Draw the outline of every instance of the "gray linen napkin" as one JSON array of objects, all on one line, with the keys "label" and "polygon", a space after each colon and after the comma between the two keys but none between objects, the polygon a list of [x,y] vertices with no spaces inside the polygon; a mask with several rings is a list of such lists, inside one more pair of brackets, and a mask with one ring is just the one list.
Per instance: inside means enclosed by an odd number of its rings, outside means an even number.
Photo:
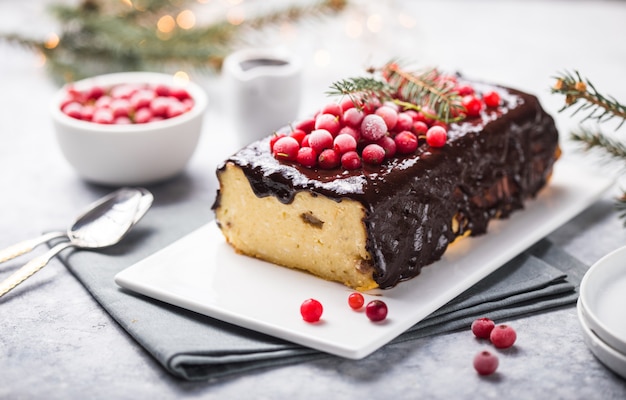
[{"label": "gray linen napkin", "polygon": [[[189,380],[201,380],[227,377],[258,369],[302,362],[330,355],[282,340],[232,325],[121,289],[114,282],[114,275],[208,222],[211,217],[210,199],[173,199],[156,192],[154,206],[122,243],[104,252],[76,251],[65,253],[62,259],[68,268],[121,326],[173,375]],[[397,338],[396,342],[468,328],[475,318],[486,316],[496,321],[576,303],[576,288],[587,267],[547,241],[543,240]]]}]

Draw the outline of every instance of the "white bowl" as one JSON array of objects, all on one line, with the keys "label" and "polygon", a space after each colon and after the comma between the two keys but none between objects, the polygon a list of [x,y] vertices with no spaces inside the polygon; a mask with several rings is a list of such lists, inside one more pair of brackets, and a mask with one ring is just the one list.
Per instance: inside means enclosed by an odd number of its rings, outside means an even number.
[{"label": "white bowl", "polygon": [[581,282],[579,302],[579,310],[585,318],[588,326],[597,336],[614,349],[626,355],[626,314],[624,310],[626,303],[626,247],[622,247],[605,256],[595,263],[586,273]]},{"label": "white bowl", "polygon": [[626,380],[626,355],[618,351],[609,345],[594,333],[588,324],[588,320],[582,310],[579,298],[578,311],[578,316],[583,335],[583,339],[589,349],[600,362],[608,368]]},{"label": "white bowl", "polygon": [[102,75],[71,83],[74,88],[84,90],[96,85],[107,87],[123,83],[138,84],[163,84],[173,87],[183,85],[194,101],[194,106],[184,114],[160,121],[140,124],[114,125],[102,124],[72,118],[61,111],[60,105],[67,93],[67,86],[61,89],[54,98],[51,107],[51,113],[60,149],[68,162],[84,179],[94,183],[113,186],[150,184],[166,180],[182,172],[195,150],[202,130],[202,122],[208,101],[205,91],[192,82],[181,83],[175,80],[173,75],[145,72],[127,72]]}]

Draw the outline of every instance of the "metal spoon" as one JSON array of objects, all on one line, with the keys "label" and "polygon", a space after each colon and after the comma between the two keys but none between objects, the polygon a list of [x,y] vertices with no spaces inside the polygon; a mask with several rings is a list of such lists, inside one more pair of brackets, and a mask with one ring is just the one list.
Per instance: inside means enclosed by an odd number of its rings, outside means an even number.
[{"label": "metal spoon", "polygon": [[38,246],[57,238],[67,237],[69,232],[84,218],[92,213],[95,208],[99,207],[103,203],[111,202],[111,199],[124,197],[133,195],[133,191],[138,192],[142,197],[138,212],[135,218],[134,223],[136,224],[150,207],[153,200],[152,194],[144,188],[123,188],[104,197],[89,205],[74,221],[73,225],[66,231],[57,231],[46,233],[37,238],[25,240],[4,249],[0,250],[0,264],[27,253],[33,250]]},{"label": "metal spoon", "polygon": [[121,189],[93,204],[93,208],[81,216],[67,232],[69,240],[55,246],[43,255],[34,258],[10,276],[0,284],[0,297],[4,295],[45,266],[49,260],[63,250],[69,247],[87,248],[92,249],[107,247],[118,243],[144,214],[152,203],[152,196],[149,192],[135,189]]}]

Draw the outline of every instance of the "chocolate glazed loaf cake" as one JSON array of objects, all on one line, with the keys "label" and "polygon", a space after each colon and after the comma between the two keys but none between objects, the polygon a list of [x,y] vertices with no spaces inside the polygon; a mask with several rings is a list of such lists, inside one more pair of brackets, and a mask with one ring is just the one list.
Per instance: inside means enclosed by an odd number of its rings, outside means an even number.
[{"label": "chocolate glazed loaf cake", "polygon": [[270,138],[253,143],[233,155],[217,169],[220,187],[214,206],[217,222],[227,240],[238,252],[292,268],[308,271],[325,279],[341,282],[355,289],[389,288],[420,273],[421,268],[439,259],[452,241],[463,236],[485,234],[491,218],[503,218],[524,206],[524,200],[535,196],[548,180],[559,153],[558,136],[553,119],[541,107],[536,97],[516,90],[473,82],[477,92],[496,91],[501,99],[498,107],[486,108],[479,115],[449,124],[445,146],[438,148],[430,146],[421,139],[415,153],[390,159],[377,166],[365,164],[357,170],[310,168],[295,163],[277,160],[270,151]]}]

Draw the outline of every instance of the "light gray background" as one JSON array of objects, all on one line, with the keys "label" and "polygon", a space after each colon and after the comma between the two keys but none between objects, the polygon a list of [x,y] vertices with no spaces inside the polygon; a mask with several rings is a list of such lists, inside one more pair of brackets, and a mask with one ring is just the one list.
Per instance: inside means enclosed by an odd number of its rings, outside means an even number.
[{"label": "light gray background", "polygon": [[[472,356],[484,346],[465,331],[386,347],[362,361],[323,360],[263,371],[225,381],[192,383],[181,381],[168,374],[101,309],[79,283],[56,259],[51,264],[0,302],[0,398],[22,399],[115,398],[374,398],[497,398],[626,398],[626,383],[600,365],[583,343],[574,307],[513,321],[519,337],[514,351],[500,358],[499,374],[486,379],[478,377],[471,365]],[[400,56],[425,64],[457,69],[472,77],[508,84],[538,94],[546,109],[556,116],[563,135],[577,124],[565,114],[555,115],[563,100],[548,93],[552,75],[561,70],[577,68],[592,79],[599,88],[626,102],[626,49],[621,42],[626,35],[626,2],[616,1],[356,1],[357,7],[336,18],[306,22],[280,34],[268,33],[253,39],[258,44],[281,44],[301,55],[306,64],[303,112],[312,111],[325,101],[324,90],[336,79],[359,73],[367,65]],[[49,102],[56,88],[35,53],[0,42],[0,247],[6,246],[46,230],[65,228],[78,209],[110,190],[88,184],[77,177],[58,151],[48,113]],[[217,77],[194,76],[209,92],[211,103],[201,143],[185,174],[167,185],[180,192],[180,201],[159,206],[176,208],[190,202],[207,205],[198,218],[209,220],[216,184],[213,172],[216,164],[240,145],[220,104],[226,93]],[[626,231],[613,209],[612,192],[550,237],[589,265],[626,242]],[[38,38],[55,29],[55,22],[43,8],[47,1],[16,2],[0,0],[0,29],[4,32],[18,31]],[[357,40],[346,37],[345,26],[351,21],[358,24],[373,13],[381,16],[382,28],[377,35],[366,30]],[[565,162],[590,161],[591,157],[576,155],[566,142]],[[0,279],[5,277],[25,260],[21,259],[0,266]],[[329,65],[316,65],[314,54],[329,56]],[[607,174],[620,166],[595,162]]]}]

